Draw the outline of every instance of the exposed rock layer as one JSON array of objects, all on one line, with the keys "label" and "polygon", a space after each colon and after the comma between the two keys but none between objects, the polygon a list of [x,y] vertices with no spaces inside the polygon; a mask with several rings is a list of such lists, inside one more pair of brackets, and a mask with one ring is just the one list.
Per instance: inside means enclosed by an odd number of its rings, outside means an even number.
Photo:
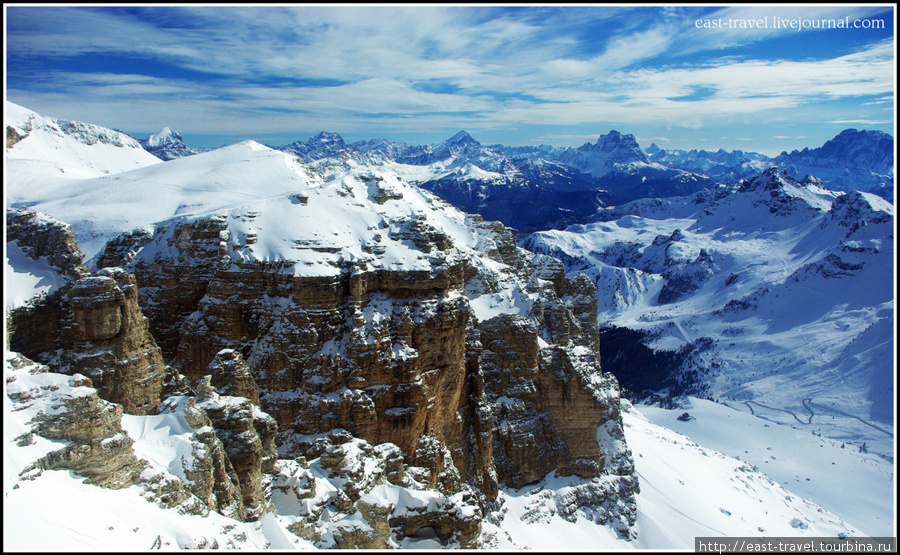
[{"label": "exposed rock layer", "polygon": [[159,405],[165,370],[162,354],[150,332],[147,319],[142,312],[138,300],[138,292],[134,276],[118,268],[106,268],[92,276],[82,262],[83,257],[68,226],[33,212],[8,212],[8,240],[16,240],[30,258],[44,258],[60,271],[68,283],[45,298],[38,299],[8,315],[8,331],[10,348],[38,361],[49,364],[54,370],[69,374],[81,373],[89,377],[102,399],[122,405],[127,414],[152,414]]},{"label": "exposed rock layer", "polygon": [[[588,279],[566,277],[560,262],[519,249],[511,232],[496,223],[471,220],[471,232],[481,234],[484,262],[459,256],[449,235],[416,217],[390,221],[390,236],[430,255],[430,269],[387,269],[342,261],[331,275],[303,275],[288,262],[239,260],[231,251],[227,218],[216,216],[163,224],[154,233],[121,235],[96,259],[99,265],[126,266],[135,276],[113,266],[76,281],[34,315],[18,319],[14,338],[23,350],[45,355],[61,348],[60,368],[89,374],[105,396],[142,415],[157,410],[164,376],[160,350],[182,376],[167,385],[169,393],[192,391],[196,401],[179,409],[194,422],[197,463],[184,471],[193,477],[190,492],[209,506],[240,519],[256,520],[272,508],[268,482],[278,457],[315,457],[338,474],[349,464],[341,446],[351,438],[369,445],[394,447],[381,482],[347,481],[354,485],[332,501],[340,512],[358,510],[363,529],[347,528],[331,536],[337,546],[382,547],[386,525],[397,538],[432,527],[443,540],[472,546],[479,526],[460,537],[455,517],[442,524],[439,511],[386,519],[386,509],[365,498],[366,490],[385,482],[435,488],[448,496],[474,490],[486,508],[502,484],[517,487],[540,480],[550,472],[605,480],[598,503],[622,502],[624,523],[633,523],[634,484],[629,453],[622,440],[616,381],[599,370],[596,291]],[[40,317],[49,314],[59,323],[50,345],[28,346],[30,334]],[[488,298],[508,299],[497,316],[487,307]],[[140,299],[160,348],[152,341],[137,301],[139,285]],[[316,538],[314,519],[297,529]],[[612,439],[600,449],[598,427]],[[345,438],[327,447],[322,438]]]}]

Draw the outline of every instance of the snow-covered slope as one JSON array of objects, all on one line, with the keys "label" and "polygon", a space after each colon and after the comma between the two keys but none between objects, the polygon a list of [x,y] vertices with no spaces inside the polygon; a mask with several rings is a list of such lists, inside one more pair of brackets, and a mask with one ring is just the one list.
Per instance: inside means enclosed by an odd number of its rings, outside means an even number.
[{"label": "snow-covered slope", "polygon": [[[797,496],[814,501],[828,511],[839,516],[868,536],[892,536],[897,533],[894,527],[894,466],[874,453],[861,452],[859,442],[849,443],[831,439],[819,434],[825,430],[818,416],[812,422],[811,433],[797,422],[780,424],[748,414],[743,403],[721,403],[690,397],[677,409],[669,410],[647,405],[638,405],[639,412],[656,425],[684,435],[706,448],[713,449],[757,468],[786,490]],[[636,446],[640,444],[625,427],[629,442]],[[688,412],[690,419],[678,420],[684,412]],[[646,455],[637,458],[638,470]]]},{"label": "snow-covered slope", "polygon": [[163,163],[142,150],[158,163],[130,171],[80,180],[76,188],[69,179],[23,179],[20,174],[11,171],[7,184],[7,201],[10,207],[29,207],[71,224],[79,245],[88,260],[99,252],[108,240],[125,231],[150,226],[178,215],[201,213],[252,200],[287,194],[320,182],[311,170],[291,156],[251,141],[240,143],[212,151]]},{"label": "snow-covered slope", "polygon": [[[584,551],[588,545],[591,550],[627,550],[694,549],[694,537],[774,537],[892,535],[890,513],[891,467],[882,461],[869,459],[781,425],[780,435],[770,437],[766,423],[721,406],[700,412],[688,425],[705,432],[704,438],[729,437],[732,441],[719,447],[726,453],[698,444],[696,440],[658,423],[678,423],[675,416],[683,411],[668,411],[641,406],[623,411],[627,441],[634,448],[635,462],[641,485],[636,539],[627,543],[599,536],[582,517],[571,523],[559,515],[551,493],[572,486],[563,477],[524,489],[504,492],[503,520],[487,529],[495,536],[493,546],[501,548],[529,548],[550,551]],[[830,485],[849,474],[851,479],[828,499],[833,502],[849,491],[846,499],[868,498],[862,504],[870,509],[858,514],[846,503],[836,503],[835,509],[810,500],[823,484]],[[747,418],[742,431],[752,430],[754,434],[736,435],[730,416]],[[767,461],[755,462],[738,445],[765,452]],[[777,479],[770,478],[768,463],[783,459]],[[822,468],[820,462],[823,456],[839,461],[839,466]],[[797,487],[805,484],[812,495],[797,495]],[[780,480],[789,471],[788,464],[797,465],[789,480]],[[858,528],[855,522],[870,524],[871,528]],[[793,479],[795,474],[804,476],[801,483]],[[871,495],[875,490],[887,495]]]},{"label": "snow-covered slope", "polygon": [[144,150],[137,140],[123,133],[96,125],[75,121],[62,120],[41,115],[6,100],[4,114],[7,139],[5,161],[7,176],[12,183],[36,183],[46,178],[79,179],[114,174],[129,170],[158,164],[160,160]]},{"label": "snow-covered slope", "polygon": [[[585,271],[598,283],[600,326],[634,329],[645,334],[644,344],[660,352],[681,353],[681,384],[707,395],[749,402],[742,407],[780,422],[806,424],[812,411],[828,436],[844,441],[868,442],[870,451],[893,457],[893,365],[894,281],[893,206],[873,194],[854,192],[842,194],[825,190],[814,179],[801,183],[773,170],[739,184],[676,199],[639,201],[603,211],[608,221],[533,234],[524,243],[527,248],[563,259],[569,271]],[[619,378],[627,385],[631,379],[626,355]],[[675,385],[671,380],[650,389]]]},{"label": "snow-covered slope", "polygon": [[[27,471],[28,478],[19,477],[40,457],[64,446],[65,442],[48,440],[31,434],[30,421],[39,414],[53,411],[52,405],[59,404],[61,399],[87,395],[92,388],[73,385],[73,377],[41,370],[36,364],[19,365],[14,354],[4,349],[4,373],[6,388],[3,398],[4,424],[3,473],[4,507],[4,551],[47,551],[185,549],[206,547],[264,549],[305,549],[313,546],[288,531],[285,524],[271,514],[255,524],[240,522],[211,511],[205,516],[186,514],[176,509],[165,509],[148,499],[149,493],[141,484],[114,491],[83,483],[83,478],[67,470]],[[137,440],[135,451],[153,461],[177,452],[187,426],[174,415],[130,417],[127,433]],[[168,472],[167,467],[154,464],[144,471],[148,476]],[[180,460],[174,459],[169,463],[180,468]]]}]

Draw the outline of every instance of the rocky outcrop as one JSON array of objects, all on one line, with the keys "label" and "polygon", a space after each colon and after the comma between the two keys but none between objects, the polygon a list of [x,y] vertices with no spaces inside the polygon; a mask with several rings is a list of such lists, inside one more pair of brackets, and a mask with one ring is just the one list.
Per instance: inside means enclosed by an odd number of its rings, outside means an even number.
[{"label": "rocky outcrop", "polygon": [[[589,479],[608,478],[608,499],[616,499],[633,516],[633,478],[628,464],[610,464],[610,460],[631,461],[625,443],[608,442],[609,453],[600,449],[598,427],[621,439],[617,383],[599,369],[596,290],[586,277],[567,278],[559,261],[518,249],[511,231],[496,223],[467,218],[465,233],[477,237],[478,253],[463,251],[457,243],[463,231],[443,229],[423,214],[392,216],[379,212],[418,193],[398,181],[367,177],[361,181],[343,180],[328,190],[308,190],[305,202],[289,210],[308,210],[326,198],[365,199],[382,219],[369,225],[374,237],[362,244],[363,259],[319,238],[295,237],[292,248],[327,262],[312,269],[289,259],[250,256],[263,229],[248,227],[260,214],[250,211],[176,220],[160,225],[152,236],[125,235],[97,258],[105,264],[122,264],[136,275],[142,304],[166,359],[193,385],[197,408],[205,410],[238,476],[247,520],[266,513],[265,457],[264,438],[275,438],[279,459],[304,457],[339,475],[348,467],[347,444],[393,445],[391,477],[378,478],[400,488],[401,467],[408,468],[409,487],[432,488],[448,498],[466,493],[483,509],[491,506],[501,484],[515,487],[539,481],[552,472]],[[331,502],[342,515],[358,514],[357,525],[326,533],[317,527],[319,509],[311,507],[296,529],[328,545],[371,546],[384,541],[380,508],[355,506],[375,483],[354,474]],[[452,526],[433,516],[410,523],[389,522],[396,540],[433,527],[441,541],[470,545],[465,536],[443,536]],[[390,266],[373,262],[398,245],[418,253],[417,263]]]},{"label": "rocky outcrop", "polygon": [[69,374],[83,374],[90,378],[102,399],[121,405],[127,414],[149,414],[157,409],[165,372],[161,351],[150,333],[148,323],[138,303],[138,291],[134,276],[118,268],[105,268],[93,276],[82,263],[83,257],[73,237],[70,226],[31,211],[9,211],[8,217],[7,239],[15,240],[29,258],[47,260],[66,279],[66,284],[51,294],[10,312],[8,316],[8,336],[11,349],[50,366],[53,371]]},{"label": "rocky outcrop", "polygon": [[64,443],[62,448],[53,448],[20,473],[22,479],[34,479],[44,470],[67,469],[86,477],[85,482],[112,489],[126,488],[138,483],[145,463],[136,457],[132,447],[134,441],[121,429],[122,407],[102,400],[91,386],[91,380],[83,375],[63,376],[50,372],[48,367],[32,362],[20,354],[7,364],[12,371],[7,378],[7,394],[17,410],[30,415],[29,425],[32,431],[21,436],[18,444],[22,446],[35,443],[34,435]]},{"label": "rocky outcrop", "polygon": [[[226,231],[222,220],[210,219],[173,228],[171,238],[180,253],[176,259],[134,264],[156,336],[178,370],[194,381],[206,373],[214,354],[225,348],[243,353],[259,387],[259,402],[277,420],[282,457],[301,454],[302,437],[343,427],[374,444],[388,442],[399,445],[411,463],[433,469],[433,484],[458,472],[462,480],[474,479],[495,494],[489,457],[473,451],[485,442],[476,436],[490,427],[479,420],[487,414],[478,408],[480,391],[477,361],[466,360],[472,316],[467,299],[459,294],[470,271],[465,264],[449,264],[430,272],[362,272],[352,268],[335,276],[296,276],[278,264],[233,264],[229,258],[222,262],[221,234]],[[418,446],[425,435],[452,447],[453,471],[445,473],[444,458]],[[437,252],[446,247],[440,235],[421,231],[416,240]],[[399,225],[396,233],[416,234],[419,227]],[[175,288],[173,280],[187,285]]]},{"label": "rocky outcrop", "polygon": [[186,479],[185,483],[190,492],[201,500],[206,511],[212,510],[236,520],[245,521],[247,516],[244,507],[239,478],[227,454],[223,444],[216,434],[212,421],[204,410],[196,406],[196,400],[192,397],[170,397],[163,402],[160,410],[161,414],[173,413],[182,415],[187,423],[193,428],[191,460],[182,462]]},{"label": "rocky outcrop", "polygon": [[84,255],[79,249],[69,224],[64,223],[32,210],[24,209],[7,209],[6,238],[7,242],[15,240],[28,257],[35,260],[45,258],[50,265],[58,269],[67,278],[76,280],[90,275],[90,271],[83,263]]},{"label": "rocky outcrop", "polygon": [[[269,474],[273,473],[277,456],[275,440],[278,427],[274,419],[260,410],[253,400],[244,396],[222,395],[220,391],[237,392],[244,390],[252,394],[256,391],[256,385],[246,368],[243,359],[236,353],[227,350],[219,353],[210,365],[211,374],[204,377],[196,388],[196,402],[191,408],[202,409],[221,443],[228,460],[233,468],[243,503],[243,520],[255,521],[271,510]],[[218,391],[211,383],[214,378],[221,385]],[[208,441],[203,442],[215,451],[215,446]],[[201,418],[197,423],[205,425]]]},{"label": "rocky outcrop", "polygon": [[613,376],[600,373],[596,354],[579,347],[541,346],[537,328],[533,322],[518,316],[502,315],[482,323],[483,359],[486,389],[492,402],[494,421],[493,450],[499,480],[516,488],[537,481],[555,470],[563,475],[574,474],[585,477],[601,476],[608,469],[618,475],[629,475],[633,469],[628,465],[607,469],[608,456],[628,461],[631,454],[623,449],[605,453],[598,448],[597,427],[608,426],[622,438],[617,398],[608,393],[617,389]]},{"label": "rocky outcrop", "polygon": [[34,307],[11,314],[11,348],[50,365],[54,371],[69,374],[81,373],[89,377],[103,399],[121,405],[127,414],[151,414],[158,408],[166,368],[159,349],[149,331],[147,320],[140,309],[134,276],[118,268],[106,268],[94,276],[81,278]]},{"label": "rocky outcrop", "polygon": [[245,397],[254,405],[259,406],[259,389],[246,363],[240,353],[230,349],[222,349],[216,356],[207,368],[210,376],[210,385],[215,388],[219,394],[234,397]]},{"label": "rocky outcrop", "polygon": [[374,446],[343,431],[337,431],[317,438],[308,449],[309,458],[303,456],[290,460],[278,460],[273,478],[273,501],[281,515],[293,514],[294,523],[289,525],[289,530],[321,547],[333,547],[343,549],[373,549],[409,547],[405,542],[426,538],[438,540],[445,547],[476,548],[484,514],[478,506],[477,496],[470,492],[460,493],[449,497],[423,487],[418,479],[428,474],[425,468],[403,465],[403,454],[397,446],[389,443]]},{"label": "rocky outcrop", "polygon": [[103,398],[122,405],[128,414],[150,414],[157,410],[165,372],[165,366],[159,349],[149,331],[147,319],[142,313],[139,305],[134,277],[123,270],[106,268],[100,271],[97,276],[83,279],[75,283],[67,295],[72,313],[72,340],[60,362],[68,371],[79,371],[91,377]]}]

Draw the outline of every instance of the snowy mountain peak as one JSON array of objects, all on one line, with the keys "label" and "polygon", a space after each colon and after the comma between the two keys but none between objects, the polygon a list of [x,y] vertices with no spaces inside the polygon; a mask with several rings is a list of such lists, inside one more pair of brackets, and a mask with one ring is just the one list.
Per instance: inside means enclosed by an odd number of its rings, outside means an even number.
[{"label": "snowy mountain peak", "polygon": [[146,139],[140,141],[141,146],[156,157],[166,161],[196,154],[197,150],[187,147],[182,138],[177,132],[168,127],[164,127],[162,130]]},{"label": "snowy mountain peak", "polygon": [[633,135],[621,133],[613,129],[606,135],[601,135],[595,143],[586,143],[577,149],[567,148],[557,156],[557,160],[586,173],[601,177],[615,170],[625,170],[646,167],[651,164],[650,160],[641,149]]},{"label": "snowy mountain peak", "polygon": [[68,137],[84,145],[90,146],[98,144],[107,144],[115,147],[136,148],[140,147],[137,140],[124,133],[94,124],[90,124],[79,121],[61,119],[44,116],[6,100],[4,117],[7,127],[14,130],[21,140],[34,131]]},{"label": "snowy mountain peak", "polygon": [[321,131],[316,135],[310,138],[310,140],[306,143],[311,146],[315,144],[324,146],[326,145],[331,146],[331,145],[343,147],[346,144],[340,134],[332,132]]},{"label": "snowy mountain peak", "polygon": [[452,137],[443,143],[442,146],[463,148],[461,147],[481,147],[481,144],[476,140],[467,132],[465,130],[461,130]]},{"label": "snowy mountain peak", "polygon": [[181,136],[179,134],[168,127],[165,127],[157,133],[150,136],[146,141],[147,146],[156,147],[177,143],[183,143]]},{"label": "snowy mountain peak", "polygon": [[[270,151],[275,150],[252,139],[248,139],[237,143],[234,146],[246,147],[247,148],[254,151]],[[227,146],[223,148],[228,148]]]},{"label": "snowy mountain peak", "polygon": [[811,149],[795,150],[790,153],[784,152],[770,162],[796,177],[809,174],[817,176],[831,189],[846,191],[854,189],[874,192],[885,198],[891,198],[894,175],[894,140],[891,135],[877,130],[866,130],[846,129],[820,147]]},{"label": "snowy mountain peak", "polygon": [[115,173],[158,163],[158,159],[145,151],[137,140],[127,134],[97,125],[44,116],[6,100],[4,114],[7,136],[6,165],[10,172],[29,182],[46,178],[86,178]]},{"label": "snowy mountain peak", "polygon": [[601,135],[596,142],[592,146],[589,142],[578,149],[583,151],[601,153],[609,155],[609,158],[617,163],[625,163],[636,162],[649,163],[649,160],[644,152],[640,148],[634,136],[630,134],[623,134],[616,130],[612,130],[606,135]]},{"label": "snowy mountain peak", "polygon": [[311,137],[305,142],[296,141],[289,145],[277,148],[296,155],[301,158],[304,162],[310,162],[321,159],[330,157],[337,158],[346,157],[348,148],[343,139],[338,133],[322,131]]},{"label": "snowy mountain peak", "polygon": [[757,206],[763,205],[768,207],[770,213],[786,216],[798,210],[822,213],[830,210],[836,194],[821,187],[821,182],[814,178],[809,178],[802,181],[798,181],[777,167],[770,167],[749,180],[741,180],[737,193],[751,193],[754,199],[753,204]]}]

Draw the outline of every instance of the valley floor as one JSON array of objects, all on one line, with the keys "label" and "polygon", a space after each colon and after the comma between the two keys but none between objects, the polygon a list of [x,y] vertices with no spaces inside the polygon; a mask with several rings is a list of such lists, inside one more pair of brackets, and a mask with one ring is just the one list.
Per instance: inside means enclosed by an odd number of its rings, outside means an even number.
[{"label": "valley floor", "polygon": [[[816,421],[806,429],[799,423],[780,423],[750,414],[746,406],[733,402],[734,407],[691,397],[689,405],[677,410],[667,410],[656,407],[640,406],[639,411],[655,424],[685,435],[695,442],[755,466],[790,492],[814,502],[843,519],[868,536],[896,536],[895,464],[876,454],[860,452],[859,445],[835,440],[814,434]],[[629,444],[636,453],[640,452],[640,443],[632,443],[632,433],[626,428]],[[683,422],[676,418],[685,411],[694,418]]]}]

